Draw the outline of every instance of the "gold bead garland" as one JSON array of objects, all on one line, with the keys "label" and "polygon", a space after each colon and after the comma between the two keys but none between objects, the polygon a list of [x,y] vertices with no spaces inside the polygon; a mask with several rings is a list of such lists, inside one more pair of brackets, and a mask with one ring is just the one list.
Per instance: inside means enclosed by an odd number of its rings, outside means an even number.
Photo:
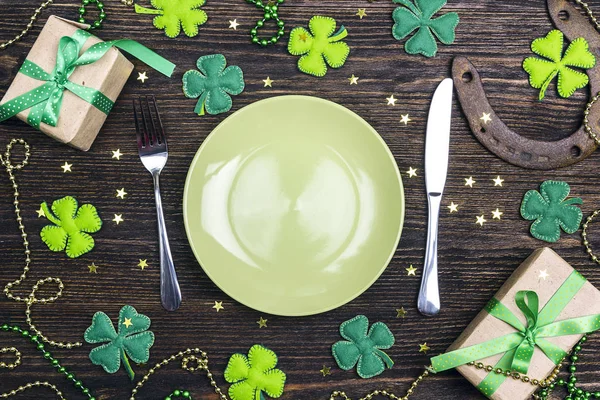
[{"label": "gold bead garland", "polygon": [[0,354],[13,353],[14,355],[14,361],[11,363],[7,363],[3,361],[0,361],[0,369],[4,368],[7,369],[11,370],[16,368],[17,367],[21,364],[21,353],[14,347],[9,347],[7,348],[0,348]]},{"label": "gold bead garland", "polygon": [[594,219],[596,217],[600,214],[600,209],[594,211],[587,219],[585,223],[583,224],[582,229],[582,241],[586,251],[593,261],[600,264],[600,260],[593,252],[588,240],[588,226]]}]

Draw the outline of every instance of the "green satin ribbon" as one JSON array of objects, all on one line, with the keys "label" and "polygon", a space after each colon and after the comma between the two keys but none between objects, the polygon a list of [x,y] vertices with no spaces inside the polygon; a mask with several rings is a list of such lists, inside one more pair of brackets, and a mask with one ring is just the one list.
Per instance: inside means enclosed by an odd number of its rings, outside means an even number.
[{"label": "green satin ribbon", "polygon": [[[563,320],[555,322],[556,319],[585,283],[586,279],[578,271],[574,271],[566,280],[540,311],[538,295],[533,291],[519,291],[515,296],[515,302],[527,321],[526,326],[505,306],[494,297],[485,308],[488,313],[510,325],[518,331],[491,340],[486,342],[446,353],[432,358],[431,362],[434,370],[440,372],[495,355],[505,353],[495,367],[513,371],[523,374],[527,374],[536,346],[555,364],[559,364],[568,353],[545,338],[569,335],[579,335],[592,332],[600,329],[600,314]],[[486,377],[478,386],[479,390],[488,397],[494,393],[506,379],[504,375],[491,372]]]},{"label": "green satin ribbon", "polygon": [[97,43],[80,55],[81,49],[91,34],[83,30],[78,30],[72,37],[64,36],[59,41],[56,64],[52,72],[48,73],[36,64],[26,59],[18,72],[37,80],[46,81],[42,85],[30,91],[15,98],[0,106],[0,122],[12,117],[25,110],[30,109],[27,122],[38,130],[41,122],[54,127],[57,125],[65,90],[68,90],[106,114],[110,112],[114,104],[111,100],[98,90],[80,85],[70,81],[69,78],[77,67],[94,63],[99,60],[113,47],[123,50],[159,72],[170,77],[174,71],[175,65],[139,43],[128,39]]}]

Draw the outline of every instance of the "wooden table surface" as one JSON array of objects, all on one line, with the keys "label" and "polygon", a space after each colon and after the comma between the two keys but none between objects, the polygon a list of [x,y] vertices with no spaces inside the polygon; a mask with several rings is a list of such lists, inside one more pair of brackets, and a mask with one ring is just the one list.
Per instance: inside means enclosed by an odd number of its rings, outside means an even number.
[{"label": "wooden table surface", "polygon": [[[137,72],[148,69],[136,60],[136,68],[90,152],[84,153],[60,144],[13,119],[0,125],[0,145],[14,137],[23,137],[32,145],[31,164],[18,174],[24,220],[31,243],[33,263],[22,293],[27,293],[36,280],[49,276],[61,277],[66,287],[63,297],[53,304],[33,306],[34,323],[53,340],[81,340],[94,312],[103,311],[115,319],[121,306],[128,303],[151,318],[156,341],[151,353],[150,364],[189,346],[207,350],[217,381],[226,388],[222,374],[229,356],[259,342],[276,351],[287,378],[283,399],[327,399],[333,390],[343,389],[355,399],[376,388],[391,389],[400,396],[428,362],[428,356],[443,353],[515,269],[534,250],[546,244],[529,236],[529,223],[518,215],[523,194],[547,179],[565,180],[571,185],[572,195],[582,197],[585,216],[600,206],[598,177],[600,158],[595,154],[577,165],[554,171],[532,171],[509,165],[488,152],[472,135],[456,100],[452,123],[449,173],[443,205],[456,202],[460,212],[451,214],[444,206],[440,221],[439,258],[443,312],[433,319],[423,318],[415,308],[422,267],[426,232],[426,203],[423,174],[425,128],[430,99],[437,84],[449,74],[453,56],[467,55],[481,73],[493,107],[509,126],[530,138],[554,140],[564,137],[580,126],[588,92],[581,90],[570,99],[560,99],[553,84],[541,106],[521,67],[533,39],[545,35],[552,27],[544,1],[451,0],[445,10],[459,12],[461,19],[454,46],[441,46],[437,58],[407,55],[391,34],[393,3],[385,0],[288,0],[279,10],[288,27],[303,25],[315,14],[330,15],[347,27],[351,55],[345,66],[319,79],[300,73],[296,67],[297,58],[286,53],[286,37],[274,47],[263,49],[249,43],[248,30],[261,13],[241,0],[207,1],[208,20],[196,38],[170,39],[152,27],[149,16],[137,15],[115,0],[105,1],[108,18],[98,35],[105,39],[128,37],[142,41],[179,65],[172,80],[151,71],[145,85],[136,80]],[[184,229],[182,207],[184,182],[190,161],[209,132],[229,114],[199,117],[192,112],[196,102],[181,95],[181,74],[194,66],[198,56],[223,52],[229,64],[243,67],[247,89],[234,99],[233,111],[259,100],[278,95],[295,94],[319,96],[344,105],[366,119],[379,132],[389,146],[402,173],[406,194],[406,218],[400,244],[390,265],[376,283],[356,300],[332,312],[303,318],[287,318],[261,314],[227,297],[207,278],[191,252]],[[171,157],[162,177],[166,219],[185,302],[177,313],[164,312],[160,305],[157,233],[151,179],[138,159],[131,108],[133,97],[156,93],[169,139]],[[397,338],[389,354],[397,364],[376,378],[365,380],[336,367],[329,347],[339,339],[338,324],[358,314],[387,323]],[[35,214],[42,201],[51,201],[69,195],[96,206],[105,220],[105,227],[95,235],[95,251],[75,260],[48,250],[38,235],[46,221]],[[34,380],[50,380],[70,399],[83,398],[24,339],[0,332],[0,347],[14,345],[23,351],[23,365],[14,371],[0,370],[0,393]],[[72,350],[54,349],[54,354],[92,389],[97,399],[127,399],[132,386],[123,370],[111,376],[88,360],[91,344]],[[19,276],[23,265],[22,245],[14,218],[11,189],[4,175],[0,197],[1,286]],[[6,90],[49,14],[75,19],[78,6],[73,0],[57,0],[23,41],[0,53],[0,96]],[[160,399],[180,386],[191,390],[195,398],[216,399],[203,375],[192,375],[173,365],[155,375],[140,394],[139,399]],[[414,395],[414,399],[481,399],[479,392],[454,371],[426,380]],[[0,0],[0,43],[20,31],[39,2],[35,0]],[[598,286],[600,272],[583,251],[578,233],[565,236],[551,247]],[[583,388],[591,389],[599,364],[600,348],[593,339],[583,353],[580,369]],[[0,323],[25,325],[23,304],[0,298]],[[55,398],[49,391],[39,389],[23,395],[19,398]],[[125,221],[117,227],[111,220],[114,213],[122,213]],[[125,200],[115,198],[115,190],[122,187],[129,193]],[[475,216],[485,214],[488,221],[482,228],[475,224]],[[600,250],[600,235],[594,226],[591,241]],[[399,99],[395,107],[387,106],[385,98],[393,94]],[[324,377],[318,372],[324,364],[332,368],[332,375]],[[400,114],[411,114],[409,126],[399,124]],[[429,355],[419,353],[419,344],[426,342],[431,348]],[[268,319],[268,328],[259,329],[256,322],[261,316]],[[494,187],[492,179],[499,174],[504,180],[503,187]],[[136,266],[139,259],[148,259],[149,267],[143,271]],[[407,318],[397,319],[395,308],[405,307]],[[500,221],[490,218],[496,207],[504,212]],[[73,163],[72,173],[62,173],[63,162]],[[416,266],[417,277],[407,276],[405,267]],[[224,310],[216,314],[213,301],[223,301]],[[111,159],[112,149],[124,153],[120,161]],[[358,8],[366,8],[367,16],[361,20],[355,14]],[[475,187],[466,188],[464,179],[473,175]],[[404,171],[416,167],[418,176],[410,179]],[[228,19],[241,23],[237,30],[228,29]],[[98,266],[98,274],[90,274],[87,266],[93,262]],[[150,367],[134,366],[139,378]],[[348,85],[352,73],[360,78],[358,85]],[[262,86],[267,75],[274,80],[272,88]],[[600,12],[600,1],[592,0],[589,5]]]}]

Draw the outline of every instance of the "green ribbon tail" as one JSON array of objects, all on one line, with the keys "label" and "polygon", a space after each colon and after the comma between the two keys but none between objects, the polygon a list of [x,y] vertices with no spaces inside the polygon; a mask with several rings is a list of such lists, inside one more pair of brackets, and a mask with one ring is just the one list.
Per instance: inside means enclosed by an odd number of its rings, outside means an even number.
[{"label": "green ribbon tail", "polygon": [[135,41],[126,39],[109,42],[114,46],[130,54],[146,64],[150,67],[168,77],[171,77],[175,69],[176,65],[159,55],[155,52]]},{"label": "green ribbon tail", "polygon": [[131,381],[135,380],[135,373],[132,368],[128,358],[124,350],[122,349],[120,350],[121,354],[121,357],[127,373]]},{"label": "green ribbon tail", "polygon": [[135,4],[135,12],[139,14],[156,15],[163,15],[163,11],[161,10],[149,8],[144,7],[137,4]]},{"label": "green ribbon tail", "polygon": [[207,94],[208,93],[204,92],[199,99],[195,107],[194,111],[197,115],[204,116],[205,114],[205,105]]},{"label": "green ribbon tail", "polygon": [[386,353],[379,349],[375,349],[376,354],[383,360],[386,365],[388,369],[391,369],[393,367],[394,363],[394,362]]}]

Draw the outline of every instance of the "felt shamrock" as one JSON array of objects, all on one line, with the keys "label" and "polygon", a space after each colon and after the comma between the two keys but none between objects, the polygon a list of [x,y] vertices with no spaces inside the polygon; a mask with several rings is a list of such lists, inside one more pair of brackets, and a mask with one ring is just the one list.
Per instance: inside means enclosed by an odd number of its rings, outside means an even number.
[{"label": "felt shamrock", "polygon": [[189,37],[195,37],[198,33],[198,26],[204,24],[208,18],[206,12],[198,8],[205,4],[206,0],[151,0],[151,4],[155,9],[142,7],[137,4],[135,6],[135,12],[142,14],[146,14],[159,15],[154,18],[153,23],[157,29],[165,29],[165,34],[171,38],[177,37],[180,33],[182,26],[185,34]]},{"label": "felt shamrock", "polygon": [[588,69],[594,67],[596,63],[595,57],[589,50],[588,42],[583,38],[578,38],[570,43],[563,56],[564,34],[558,30],[553,30],[544,37],[532,41],[531,50],[535,53],[545,58],[529,57],[524,60],[523,67],[530,77],[529,82],[533,88],[540,89],[539,100],[543,99],[550,83],[558,74],[558,92],[560,96],[567,98],[574,94],[576,90],[585,87],[589,81],[587,74],[569,67]]},{"label": "felt shamrock", "polygon": [[109,317],[104,312],[96,312],[93,317],[92,324],[85,332],[84,337],[85,341],[92,344],[109,342],[93,349],[88,356],[94,365],[101,365],[105,371],[112,374],[118,371],[122,360],[131,381],[135,376],[127,356],[137,363],[146,363],[149,358],[149,351],[154,343],[154,334],[149,329],[151,322],[147,316],[138,313],[134,307],[127,305],[120,310],[118,324],[118,334],[115,330]]},{"label": "felt shamrock", "polygon": [[102,222],[98,215],[95,207],[90,204],[84,204],[78,210],[78,204],[76,199],[70,196],[52,202],[51,211],[45,202],[40,205],[44,212],[44,216],[55,225],[47,225],[42,229],[40,234],[41,238],[50,250],[57,252],[65,250],[68,257],[75,258],[80,256],[92,250],[94,246],[94,239],[87,233],[94,233],[100,230]]},{"label": "felt shamrock", "polygon": [[233,354],[229,360],[228,364],[224,373],[224,377],[227,382],[233,383],[229,389],[229,395],[232,400],[264,400],[264,392],[270,397],[275,398],[279,398],[283,392],[286,376],[281,370],[275,368],[278,360],[276,354],[272,351],[260,345],[255,345],[250,348],[247,358],[244,354]]},{"label": "felt shamrock", "polygon": [[345,370],[349,370],[358,364],[357,369],[358,375],[363,378],[370,378],[380,374],[385,370],[384,361],[389,369],[395,364],[390,357],[380,349],[389,349],[395,343],[395,338],[387,326],[381,322],[375,322],[369,330],[369,322],[366,316],[359,315],[341,324],[340,329],[341,336],[347,340],[336,342],[332,347],[333,355],[339,367]]},{"label": "felt shamrock", "polygon": [[200,71],[192,70],[187,71],[183,77],[183,90],[186,97],[199,99],[195,108],[195,112],[200,115],[204,115],[205,111],[211,114],[217,114],[229,111],[232,106],[232,100],[230,95],[238,95],[244,90],[245,84],[242,70],[237,66],[230,66],[226,68],[226,58],[221,54],[201,56],[197,61],[197,66]]},{"label": "felt shamrock", "polygon": [[451,12],[434,19],[431,18],[446,4],[447,0],[392,0],[396,3],[400,4],[405,7],[399,7],[395,9],[392,15],[395,22],[392,31],[394,38],[401,41],[414,31],[417,30],[416,34],[405,43],[405,51],[409,54],[421,54],[427,57],[432,57],[436,55],[438,48],[435,38],[436,37],[444,44],[449,45],[455,41],[455,29],[459,23],[459,17],[457,13]]},{"label": "felt shamrock", "polygon": [[310,19],[309,24],[310,32],[302,27],[295,28],[291,31],[288,46],[288,50],[291,55],[302,56],[298,62],[298,67],[302,72],[319,77],[325,76],[327,69],[327,65],[333,68],[339,68],[343,66],[350,52],[350,48],[346,43],[341,41],[349,34],[343,24],[335,34],[336,22],[333,18],[322,16],[315,16]]},{"label": "felt shamrock", "polygon": [[561,227],[567,233],[571,234],[578,230],[582,220],[583,214],[579,207],[573,204],[583,204],[582,198],[573,198],[565,200],[568,196],[570,191],[569,185],[565,182],[547,180],[540,185],[540,192],[533,190],[528,191],[525,195],[522,202],[520,210],[522,217],[528,220],[535,220],[530,229],[531,233],[535,238],[549,242],[556,242],[560,237],[560,231]]}]

